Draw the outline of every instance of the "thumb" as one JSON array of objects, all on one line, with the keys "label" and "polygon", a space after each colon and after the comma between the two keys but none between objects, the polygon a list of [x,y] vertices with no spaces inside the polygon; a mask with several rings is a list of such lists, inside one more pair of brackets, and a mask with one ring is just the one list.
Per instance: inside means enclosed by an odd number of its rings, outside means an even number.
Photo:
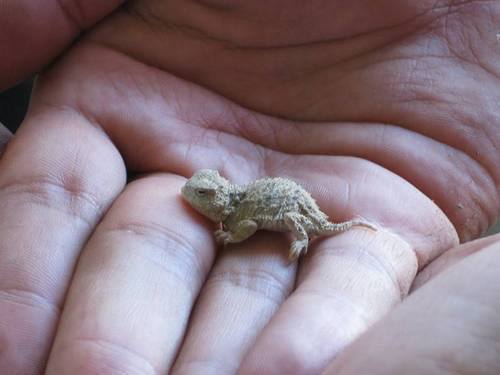
[{"label": "thumb", "polygon": [[0,91],[14,84],[18,81],[39,70],[53,59],[78,36],[81,31],[91,26],[120,5],[124,0],[49,0],[45,1],[31,0],[0,0],[0,54]]}]

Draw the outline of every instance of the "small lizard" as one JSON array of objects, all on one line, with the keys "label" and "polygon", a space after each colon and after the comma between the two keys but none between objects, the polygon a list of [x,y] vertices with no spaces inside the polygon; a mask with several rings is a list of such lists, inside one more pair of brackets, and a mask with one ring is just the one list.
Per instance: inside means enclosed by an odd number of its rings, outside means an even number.
[{"label": "small lizard", "polygon": [[193,208],[216,223],[222,223],[222,228],[214,232],[217,243],[224,245],[243,241],[251,236],[259,229],[284,232],[290,231],[294,238],[289,251],[289,258],[292,262],[307,251],[309,240],[312,236],[324,236],[344,231],[356,225],[363,226],[376,230],[375,226],[361,220],[354,220],[338,223],[331,223],[312,197],[304,188],[292,180],[280,177],[259,179],[245,186],[234,185],[220,175],[216,170],[205,169],[197,172],[188,180],[181,190],[182,195]]}]

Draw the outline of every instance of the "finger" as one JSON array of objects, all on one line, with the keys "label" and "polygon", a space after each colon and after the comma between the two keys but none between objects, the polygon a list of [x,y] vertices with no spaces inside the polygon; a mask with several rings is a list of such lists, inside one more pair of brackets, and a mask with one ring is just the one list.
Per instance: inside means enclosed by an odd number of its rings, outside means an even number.
[{"label": "finger", "polygon": [[421,271],[417,275],[412,286],[412,290],[415,290],[431,280],[435,277],[454,265],[458,262],[476,252],[481,250],[489,245],[499,241],[500,239],[500,234],[497,234],[466,243],[458,247],[454,247],[448,250],[429,264]]},{"label": "finger", "polygon": [[[125,96],[123,91],[115,92],[121,99],[117,101],[118,105],[113,111],[107,103],[106,115],[99,109],[92,112],[106,127],[107,134],[114,140],[127,161],[127,166],[135,171],[141,172],[155,170],[165,170],[188,174],[190,168],[200,168],[201,163],[212,166],[219,165],[229,164],[239,167],[238,175],[245,178],[250,170],[254,170],[255,146],[247,142],[237,142],[233,147],[221,146],[221,142],[227,142],[224,135],[221,139],[213,132],[207,132],[204,136],[192,126],[180,126],[175,118],[169,117],[166,123],[162,121],[153,123],[159,125],[156,129],[146,117],[153,114],[159,119],[171,109],[166,112],[164,98],[158,106],[151,106],[158,98],[155,94],[144,105],[137,105],[137,101],[131,100],[134,89]],[[90,81],[93,77],[93,72],[84,83],[93,90],[86,96],[94,99],[108,97],[113,91],[113,84],[102,87],[99,82]],[[282,266],[287,254],[279,253],[279,265],[265,268],[270,272],[269,278],[257,286],[257,290],[276,289],[280,287],[270,288],[272,275]],[[133,65],[128,67],[132,73],[123,78],[131,77],[148,81],[152,78],[156,80],[158,76],[153,77],[143,74],[144,70]],[[196,92],[190,86],[174,85],[168,81],[163,81],[167,87],[175,87],[175,95],[183,95]],[[262,296],[264,314],[257,307],[251,311],[264,315],[270,315],[276,306]],[[204,97],[189,97],[189,107],[212,103]],[[46,103],[51,94],[47,84],[43,90],[44,95],[38,97]],[[195,145],[200,137],[209,143],[200,149]],[[250,325],[241,318],[241,331]],[[106,103],[106,100],[92,100],[92,105]],[[115,54],[105,55],[111,62],[116,58]],[[241,341],[245,346],[251,342],[243,337]],[[260,278],[250,276],[248,284]],[[228,317],[229,306],[221,311]],[[212,330],[225,328],[211,325]],[[92,66],[94,60],[89,57],[88,62]],[[74,72],[68,76],[81,76],[81,72],[75,75]],[[263,270],[261,279],[267,276]],[[242,345],[235,350],[245,349]],[[246,165],[241,161],[248,159]],[[134,88],[143,86],[134,84]],[[260,317],[251,317],[257,321]],[[250,296],[255,293],[248,291]],[[241,352],[232,354],[243,355]],[[276,304],[280,303],[277,297]],[[280,236],[275,236],[282,241]],[[264,254],[260,258],[266,258]]]},{"label": "finger", "polygon": [[290,292],[294,284],[296,265],[288,263],[286,258],[289,244],[283,236],[267,233],[259,233],[250,239],[242,243],[229,246],[220,255],[204,286],[191,320],[188,332],[174,369],[174,374],[225,374],[236,373],[245,354],[251,346],[262,329]]},{"label": "finger", "polygon": [[24,78],[30,74],[40,69],[49,62],[66,47],[83,30],[96,22],[121,4],[123,0],[90,1],[74,0],[52,0],[43,2],[30,0],[20,0],[16,1],[0,0],[0,44],[2,48],[0,52],[0,89],[5,88]]},{"label": "finger", "polygon": [[4,150],[7,145],[8,141],[11,139],[12,135],[10,131],[1,123],[0,124],[0,159],[3,154]]},{"label": "finger", "polygon": [[412,252],[407,244],[389,235],[380,233],[375,235],[365,230],[356,228],[347,233],[338,235],[335,241],[327,241],[316,248],[310,249],[315,254],[300,271],[297,282],[297,288],[272,319],[242,363],[240,373],[245,374],[263,373],[268,374],[307,374],[320,372],[332,358],[369,326],[400,301],[404,286],[398,283],[408,283],[415,272],[406,262],[405,255]]},{"label": "finger", "polygon": [[123,186],[125,175],[123,165],[119,155],[104,136],[77,114],[65,113],[48,113],[43,116],[30,116],[10,143],[0,163],[0,369],[7,374],[33,374],[42,368],[46,359],[65,293],[71,277],[73,268],[82,246],[105,210]]},{"label": "finger", "polygon": [[498,318],[500,307],[500,275],[498,271],[500,264],[500,242],[496,241],[445,271],[413,294],[401,305],[369,331],[362,336],[328,367],[326,374],[397,374],[401,373],[422,374],[498,374],[500,370],[498,355],[500,351],[500,326]]},{"label": "finger", "polygon": [[[401,301],[408,291],[419,264],[429,257],[429,253],[436,253],[456,242],[456,232],[443,214],[435,215],[438,211],[431,201],[402,180],[392,178],[390,173],[366,162],[347,158],[338,158],[333,161],[323,161],[329,175],[315,177],[331,188],[329,196],[334,196],[334,201],[317,193],[319,205],[326,208],[331,217],[340,212],[352,212],[351,217],[362,215],[382,224],[386,228],[376,231],[358,227],[341,234],[318,241],[317,247],[312,246],[299,271],[296,289],[271,320],[241,365],[240,374],[264,373],[269,374],[281,373],[300,374],[318,373],[345,347],[359,335]],[[404,230],[407,212],[400,207],[402,201],[407,202],[405,208],[413,213],[413,220],[421,224],[426,218],[428,227],[416,227]],[[320,169],[310,164],[308,168],[295,162],[296,168],[312,172],[301,177],[304,185],[314,180],[312,171]],[[434,236],[435,242],[429,242],[429,234],[438,227],[444,231]],[[383,201],[386,207],[383,211],[374,205],[376,201]],[[342,199],[343,191],[350,192],[348,201]]]},{"label": "finger", "polygon": [[185,180],[174,176],[156,175],[140,179],[130,184],[114,204],[86,246],[78,265],[68,296],[47,369],[47,374],[155,373],[166,374],[174,359],[183,337],[192,306],[211,264],[214,254],[214,242],[206,220],[193,220],[193,214],[180,198],[180,189]]}]

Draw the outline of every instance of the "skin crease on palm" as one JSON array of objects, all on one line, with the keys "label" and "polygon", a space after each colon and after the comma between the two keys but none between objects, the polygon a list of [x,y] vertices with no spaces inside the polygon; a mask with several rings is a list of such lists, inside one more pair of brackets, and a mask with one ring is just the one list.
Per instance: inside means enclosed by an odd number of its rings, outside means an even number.
[{"label": "skin crease on palm", "polygon": [[[1,157],[0,178],[0,367],[10,373],[31,374],[46,367],[46,374],[93,373],[161,374],[170,370],[175,374],[248,374],[379,373],[399,373],[411,367],[418,373],[499,373],[500,365],[493,360],[500,351],[500,323],[492,321],[500,306],[487,297],[498,295],[498,237],[458,246],[480,236],[500,213],[500,144],[500,46],[496,37],[500,23],[500,4],[496,1],[282,1],[256,2],[211,0],[203,1],[131,1],[96,25],[38,78],[27,118]],[[283,235],[263,232],[217,253],[212,234],[213,226],[183,203],[178,193],[186,177],[201,168],[214,168],[239,185],[267,175],[289,176],[303,184],[333,221],[362,216],[382,227],[377,233],[360,228],[316,242],[299,264],[286,264],[287,239]],[[441,274],[455,254],[472,255]],[[127,173],[138,178],[126,185]],[[430,345],[428,337],[440,333]]]}]

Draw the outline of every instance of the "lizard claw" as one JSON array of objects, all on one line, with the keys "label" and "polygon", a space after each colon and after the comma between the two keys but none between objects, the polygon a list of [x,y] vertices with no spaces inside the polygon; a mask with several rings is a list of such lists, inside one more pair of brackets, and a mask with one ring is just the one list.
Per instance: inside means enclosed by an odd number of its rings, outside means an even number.
[{"label": "lizard claw", "polygon": [[231,234],[228,232],[218,229],[220,230],[215,231],[214,234],[217,244],[222,245],[226,245],[230,242],[231,238]]},{"label": "lizard claw", "polygon": [[298,259],[300,255],[305,254],[307,251],[307,241],[296,240],[292,242],[289,254],[289,260],[292,262]]}]

